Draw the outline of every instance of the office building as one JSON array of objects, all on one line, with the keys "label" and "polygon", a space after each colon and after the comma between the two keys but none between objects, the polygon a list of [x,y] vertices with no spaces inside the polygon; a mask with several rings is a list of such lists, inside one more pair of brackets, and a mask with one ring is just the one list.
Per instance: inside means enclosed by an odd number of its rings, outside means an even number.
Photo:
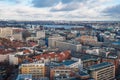
[{"label": "office building", "polygon": [[48,46],[52,48],[55,48],[56,46],[56,41],[61,41],[65,40],[65,38],[59,35],[54,35],[56,36],[52,36],[48,38]]},{"label": "office building", "polygon": [[32,74],[19,74],[16,80],[32,80]]},{"label": "office building", "polygon": [[72,72],[71,68],[61,67],[55,67],[57,68],[52,68],[50,71],[50,80],[60,80],[69,79],[72,73]]},{"label": "office building", "polygon": [[7,38],[9,39],[12,38],[16,40],[23,40],[22,33],[22,29],[20,28],[14,28],[10,27],[6,27],[4,28],[0,28],[0,37]]},{"label": "office building", "polygon": [[97,43],[97,41],[98,41],[96,36],[92,36],[84,35],[79,38],[77,38],[77,40],[84,44],[85,44],[88,43],[86,44],[91,43]]},{"label": "office building", "polygon": [[92,78],[94,78],[96,80],[113,80],[115,77],[115,67],[112,63],[106,62],[105,62],[91,66],[88,68],[88,72]]},{"label": "office building", "polygon": [[77,52],[80,52],[81,50],[82,44],[81,46],[80,42],[69,40],[67,41],[56,41],[56,47],[60,49],[61,50],[69,50]]},{"label": "office building", "polygon": [[45,65],[44,63],[32,63],[28,64],[22,64],[20,67],[20,73],[23,74],[32,74],[32,77],[35,78],[45,77],[46,72],[44,71],[46,70]]},{"label": "office building", "polygon": [[19,58],[14,55],[16,54],[9,54],[9,64],[12,65],[18,65],[19,64],[18,59]]},{"label": "office building", "polygon": [[39,40],[41,38],[45,38],[45,31],[30,31],[30,37],[27,37],[26,41],[27,40]]}]

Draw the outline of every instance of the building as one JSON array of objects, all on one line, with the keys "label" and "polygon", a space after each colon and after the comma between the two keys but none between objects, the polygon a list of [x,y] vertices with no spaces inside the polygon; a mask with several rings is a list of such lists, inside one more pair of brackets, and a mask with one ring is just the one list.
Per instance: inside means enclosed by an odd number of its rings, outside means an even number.
[{"label": "building", "polygon": [[29,64],[22,64],[20,67],[20,74],[32,74],[32,77],[35,78],[45,77],[46,72],[45,69],[46,71],[45,64],[43,63],[31,63]]},{"label": "building", "polygon": [[90,76],[89,74],[83,71],[80,71],[80,73],[79,71],[77,75],[76,73],[76,77],[81,80],[89,80]]},{"label": "building", "polygon": [[94,78],[96,80],[113,80],[115,77],[115,66],[111,63],[107,62],[103,62],[103,63],[98,64],[88,67],[88,72],[92,78]]},{"label": "building", "polygon": [[86,52],[87,54],[98,55],[100,54],[100,49],[98,48],[94,48],[96,49],[87,49]]},{"label": "building", "polygon": [[0,62],[8,61],[9,59],[9,54],[0,54]]},{"label": "building", "polygon": [[87,54],[80,54],[78,57],[78,55],[74,57],[70,58],[72,59],[76,59],[77,60],[81,59],[82,65],[83,63],[83,68],[85,68],[85,69],[89,66],[95,65],[100,63],[101,59],[99,57]]},{"label": "building", "polygon": [[6,27],[4,28],[0,28],[0,37],[6,38],[10,39],[11,37],[16,40],[23,40],[22,33],[22,29],[18,28]]},{"label": "building", "polygon": [[22,33],[16,33],[14,34],[13,34],[11,38],[13,37],[13,39],[18,40],[23,40],[23,36]]},{"label": "building", "polygon": [[118,70],[119,64],[119,59],[117,57],[116,59],[112,58],[102,58],[102,62],[109,62],[115,65],[115,69]]},{"label": "building", "polygon": [[48,38],[48,46],[52,48],[55,48],[56,46],[56,41],[61,41],[65,40],[65,38],[61,36],[57,35],[53,36],[52,36]]},{"label": "building", "polygon": [[84,35],[79,38],[77,38],[77,40],[84,44],[87,43],[87,44],[90,43],[97,43],[97,37],[96,36],[92,36]]},{"label": "building", "polygon": [[0,69],[0,80],[4,80],[6,75],[7,75],[7,69],[3,66],[1,64]]},{"label": "building", "polygon": [[62,65],[69,68],[77,69],[81,68],[82,70],[83,66],[81,59],[77,60],[79,61],[69,60],[64,61],[60,64]]},{"label": "building", "polygon": [[12,65],[18,65],[19,64],[18,59],[19,58],[14,55],[16,54],[9,54],[9,64]]},{"label": "building", "polygon": [[35,58],[37,60],[44,62],[56,61],[60,62],[67,59],[70,59],[71,57],[70,53],[72,53],[68,50],[61,52],[56,52],[58,53],[54,52],[44,52],[43,54],[34,56],[33,58]]},{"label": "building", "polygon": [[43,38],[45,38],[45,31],[37,31],[36,33],[36,37]]},{"label": "building", "polygon": [[30,37],[27,37],[27,40],[39,40],[41,38],[45,38],[45,31],[30,31]]},{"label": "building", "polygon": [[32,80],[32,74],[19,74],[16,80]]},{"label": "building", "polygon": [[13,33],[13,32],[12,28],[8,27],[4,28],[0,28],[0,36],[3,37],[7,37],[12,35]]},{"label": "building", "polygon": [[50,71],[50,80],[60,80],[69,79],[71,76],[72,72],[71,68],[61,67],[55,67],[57,68],[52,68]]},{"label": "building", "polygon": [[56,41],[56,47],[60,49],[61,50],[69,50],[77,52],[80,52],[81,50],[82,44],[81,46],[80,42],[68,40],[69,41]]}]

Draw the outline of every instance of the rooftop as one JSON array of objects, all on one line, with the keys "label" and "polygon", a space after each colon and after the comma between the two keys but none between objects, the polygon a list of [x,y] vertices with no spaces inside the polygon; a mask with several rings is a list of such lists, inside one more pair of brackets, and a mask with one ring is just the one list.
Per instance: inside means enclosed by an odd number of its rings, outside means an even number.
[{"label": "rooftop", "polygon": [[78,75],[83,76],[89,76],[89,74],[82,71],[78,73],[80,74]]},{"label": "rooftop", "polygon": [[55,62],[54,64],[61,66],[68,66],[78,61],[68,60],[66,60],[62,62]]},{"label": "rooftop", "polygon": [[108,67],[114,65],[112,63],[106,62],[102,62],[104,63],[97,64],[89,67],[88,70],[95,71],[93,70],[97,70]]},{"label": "rooftop", "polygon": [[32,80],[32,74],[19,74],[16,80]]},{"label": "rooftop", "polygon": [[65,42],[77,45],[81,43],[80,42],[73,40],[66,40],[62,41]]},{"label": "rooftop", "polygon": [[69,79],[72,80],[82,80],[79,78],[71,78],[73,79]]},{"label": "rooftop", "polygon": [[96,61],[100,60],[100,58],[96,56],[88,54],[80,54],[78,55],[73,55],[73,57],[80,58],[83,62],[92,61]]},{"label": "rooftop", "polygon": [[64,61],[60,64],[67,66],[68,66],[76,62],[76,61],[71,60],[68,60]]}]

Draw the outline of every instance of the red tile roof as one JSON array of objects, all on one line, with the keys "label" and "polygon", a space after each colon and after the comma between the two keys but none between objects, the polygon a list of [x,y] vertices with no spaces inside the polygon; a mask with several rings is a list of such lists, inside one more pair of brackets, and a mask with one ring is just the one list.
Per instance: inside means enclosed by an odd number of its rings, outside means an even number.
[{"label": "red tile roof", "polygon": [[[67,51],[62,52],[58,53],[52,52],[44,53],[40,55],[34,56],[33,58],[37,60],[41,60],[42,58],[46,59],[51,58],[49,59],[57,58],[58,61],[62,61],[67,59],[71,57],[70,55],[70,51],[67,50]],[[31,59],[30,58],[30,60],[31,60]]]}]

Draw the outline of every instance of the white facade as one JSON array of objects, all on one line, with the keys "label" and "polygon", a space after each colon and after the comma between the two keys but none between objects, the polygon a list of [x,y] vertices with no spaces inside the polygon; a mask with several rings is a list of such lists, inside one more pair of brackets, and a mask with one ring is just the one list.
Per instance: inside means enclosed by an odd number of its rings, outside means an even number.
[{"label": "white facade", "polygon": [[91,50],[86,50],[86,53],[95,55],[99,55],[100,53],[99,49],[93,49]]},{"label": "white facade", "polygon": [[0,62],[8,61],[9,55],[10,54],[0,54]]},{"label": "white facade", "polygon": [[66,67],[73,68],[77,68],[82,70],[83,69],[83,65],[81,59],[77,59],[79,60],[69,65],[66,65]]},{"label": "white facade", "polygon": [[[72,64],[69,65],[69,66],[66,66],[71,68],[78,68],[79,70],[83,70],[83,62],[81,61],[81,59],[78,59],[78,58],[76,59],[76,58],[72,58],[72,60],[75,60],[76,62]],[[77,60],[77,61],[76,61]]]},{"label": "white facade", "polygon": [[27,37],[26,41],[27,40],[37,40],[41,38],[45,38],[45,31],[37,31],[36,33],[35,31],[35,35],[30,37]]},{"label": "white facade", "polygon": [[68,42],[60,41],[56,41],[56,47],[60,49],[61,50],[69,50],[73,51],[80,52],[81,50],[82,45],[80,44],[76,44]]},{"label": "white facade", "polygon": [[16,29],[20,29],[18,28],[4,27],[6,28],[0,28],[0,37],[7,38],[12,37],[17,40],[22,40],[23,39],[22,36],[22,32],[14,33],[15,28]]},{"label": "white facade", "polygon": [[65,38],[61,36],[51,36],[53,37],[49,37],[48,40],[48,46],[54,48],[56,47],[56,41],[61,41],[65,40]]},{"label": "white facade", "polygon": [[0,28],[0,37],[7,37],[12,35],[13,33],[13,32],[12,28],[8,27],[6,28]]},{"label": "white facade", "polygon": [[18,57],[14,57],[16,56],[14,54],[10,54],[9,57],[9,64],[12,65],[18,65]]},{"label": "white facade", "polygon": [[26,80],[32,80],[32,74],[19,74],[16,80],[23,80],[21,79]]},{"label": "white facade", "polygon": [[13,34],[12,37],[16,40],[23,40],[22,33],[21,31],[21,33]]},{"label": "white facade", "polygon": [[23,64],[20,66],[25,67],[32,67],[30,66],[34,67],[38,67],[40,66],[44,67],[46,65],[43,63],[30,63],[26,64]]},{"label": "white facade", "polygon": [[45,38],[45,31],[37,31],[36,33],[36,37],[41,38]]}]

